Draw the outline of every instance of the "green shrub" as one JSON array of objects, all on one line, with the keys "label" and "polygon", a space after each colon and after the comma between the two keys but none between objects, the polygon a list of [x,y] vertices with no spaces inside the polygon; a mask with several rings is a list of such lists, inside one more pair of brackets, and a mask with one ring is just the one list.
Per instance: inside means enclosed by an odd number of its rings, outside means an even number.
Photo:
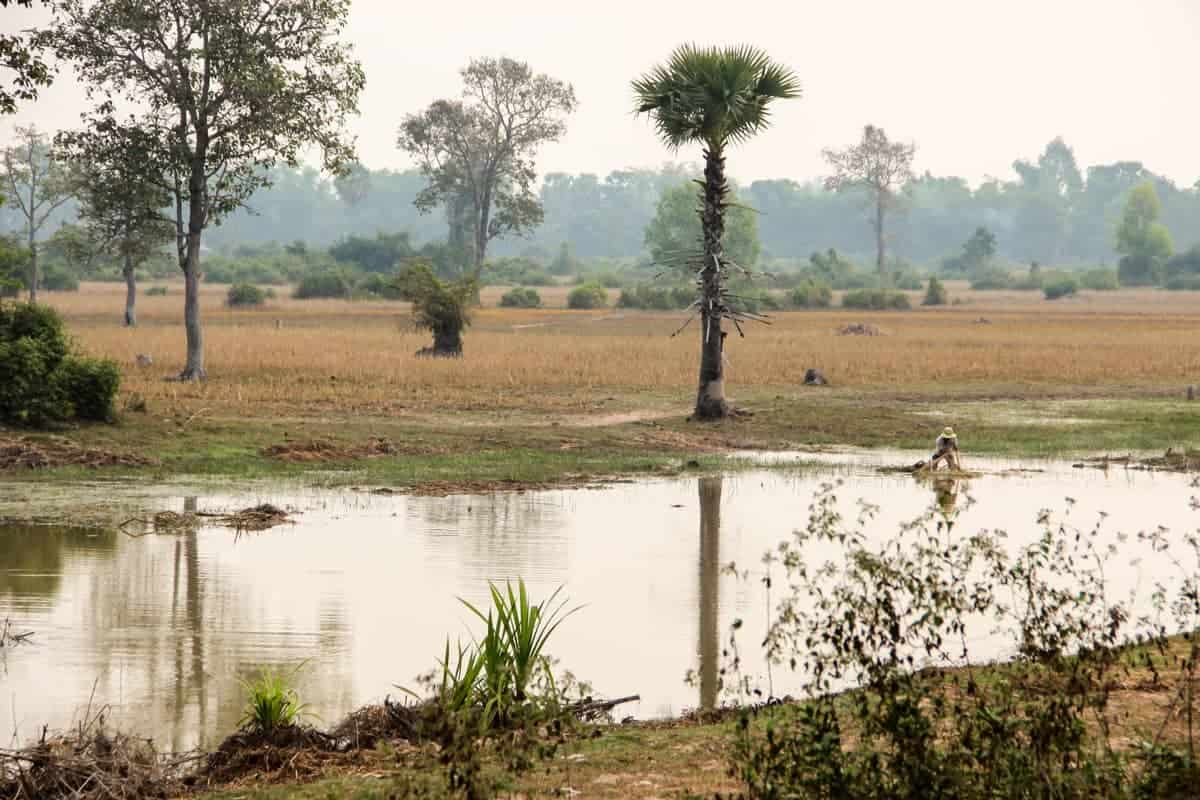
[{"label": "green shrub", "polygon": [[829,308],[832,304],[832,290],[830,286],[809,279],[796,286],[792,291],[790,297],[791,303],[794,307],[807,309],[818,308]]},{"label": "green shrub", "polygon": [[970,284],[970,289],[983,291],[994,290],[1007,290],[1013,288],[1013,282],[1009,273],[1003,269],[993,268],[982,271],[972,278]]},{"label": "green shrub", "polygon": [[1116,270],[1106,269],[1093,269],[1083,273],[1079,280],[1080,287],[1095,291],[1113,291],[1119,288],[1118,276]]},{"label": "green shrub", "polygon": [[349,298],[351,291],[351,285],[346,276],[338,272],[323,272],[308,275],[302,278],[292,294],[295,299],[335,298]]},{"label": "green shrub", "polygon": [[394,279],[377,273],[370,273],[358,285],[359,292],[389,300],[401,300],[401,292]]},{"label": "green shrub", "polygon": [[120,384],[120,373],[115,363],[107,360],[84,359],[69,355],[61,364],[57,375],[61,390],[71,405],[76,418],[94,421],[110,421],[114,415],[113,403]]},{"label": "green shrub", "polygon": [[616,273],[608,272],[600,274],[594,278],[594,281],[604,288],[613,289],[621,288],[624,284],[622,277]]},{"label": "green shrub", "polygon": [[1078,283],[1073,276],[1061,276],[1052,278],[1046,282],[1043,288],[1044,297],[1048,300],[1055,300],[1064,297],[1074,295],[1078,289]]},{"label": "green shrub", "polygon": [[847,308],[873,310],[907,310],[911,308],[911,304],[907,295],[900,291],[880,289],[862,289],[845,292],[842,299],[842,307]]},{"label": "green shrub", "polygon": [[608,301],[606,289],[597,283],[585,283],[571,290],[568,296],[568,309],[585,310],[601,308],[607,306]]},{"label": "green shrub", "polygon": [[261,306],[267,298],[267,292],[251,284],[239,283],[231,286],[227,292],[226,305],[230,307],[252,307]]},{"label": "green shrub", "polygon": [[695,298],[695,289],[683,286],[665,287],[641,285],[635,288],[622,290],[617,302],[617,307],[652,310],[677,310],[689,308]]},{"label": "green shrub", "polygon": [[947,302],[947,292],[944,285],[935,277],[930,277],[924,298],[921,305],[932,306],[945,305]]},{"label": "green shrub", "polygon": [[152,286],[147,288],[144,292],[146,296],[166,296],[168,293],[168,288],[165,286]]},{"label": "green shrub", "polygon": [[896,289],[907,291],[920,291],[923,287],[922,282],[920,278],[914,274],[910,273],[903,273],[896,276],[894,281],[894,285]]},{"label": "green shrub", "polygon": [[42,305],[0,304],[0,422],[37,427],[74,418],[104,421],[111,417],[113,400],[119,386],[119,372],[112,362],[80,358],[72,354],[61,318],[53,309]]},{"label": "green shrub", "polygon": [[735,311],[758,313],[782,309],[782,304],[776,296],[768,290],[763,288],[749,288],[730,294],[730,307]]},{"label": "green shrub", "polygon": [[1192,274],[1181,274],[1169,278],[1165,285],[1166,289],[1174,291],[1182,291],[1180,290],[1193,291],[1200,290],[1200,275]]},{"label": "green shrub", "polygon": [[65,292],[74,292],[80,289],[80,281],[76,275],[59,266],[53,265],[48,265],[40,277],[41,288],[48,291]]},{"label": "green shrub", "polygon": [[543,304],[537,289],[517,287],[512,289],[504,294],[500,301],[500,307],[519,308],[538,308]]}]

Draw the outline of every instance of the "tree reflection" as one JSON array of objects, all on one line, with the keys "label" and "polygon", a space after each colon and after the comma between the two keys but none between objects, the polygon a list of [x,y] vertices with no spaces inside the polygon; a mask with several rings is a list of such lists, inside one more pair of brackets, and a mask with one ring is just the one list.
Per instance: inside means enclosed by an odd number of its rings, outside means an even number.
[{"label": "tree reflection", "polygon": [[720,518],[723,478],[719,476],[699,478],[700,522],[700,555],[699,560],[700,606],[699,619],[700,623],[699,640],[700,672],[700,707],[705,710],[712,710],[716,705],[719,688],[718,670],[719,660],[719,621],[720,533]]}]

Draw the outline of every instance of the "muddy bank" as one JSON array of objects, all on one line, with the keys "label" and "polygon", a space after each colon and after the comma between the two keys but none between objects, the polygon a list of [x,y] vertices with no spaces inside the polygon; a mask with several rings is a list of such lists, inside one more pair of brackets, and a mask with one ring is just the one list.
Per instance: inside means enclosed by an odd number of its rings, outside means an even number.
[{"label": "muddy bank", "polygon": [[1187,449],[1180,451],[1169,449],[1161,456],[1140,457],[1130,454],[1122,456],[1113,456],[1107,455],[1091,458],[1072,464],[1075,469],[1094,468],[1104,470],[1116,468],[1143,471],[1156,471],[1186,473],[1200,471],[1200,450]]},{"label": "muddy bank", "polygon": [[0,437],[0,471],[38,470],[71,466],[90,468],[117,467],[137,467],[152,466],[159,463],[153,459],[132,453],[96,448],[84,447],[64,437],[34,438],[22,436],[16,437]]}]

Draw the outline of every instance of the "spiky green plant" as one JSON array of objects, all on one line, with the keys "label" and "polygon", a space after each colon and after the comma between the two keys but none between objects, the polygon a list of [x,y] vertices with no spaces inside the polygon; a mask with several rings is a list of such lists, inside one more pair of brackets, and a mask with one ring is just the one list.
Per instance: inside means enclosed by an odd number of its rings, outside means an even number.
[{"label": "spiky green plant", "polygon": [[746,141],[769,126],[771,102],[800,96],[800,83],[791,70],[773,62],[762,50],[748,46],[720,48],[685,45],[673,52],[668,61],[633,82],[636,113],[650,115],[661,139],[674,150],[692,143],[704,147],[705,170],[700,212],[704,237],[698,254],[686,254],[685,260],[697,273],[702,341],[700,382],[694,416],[700,419],[720,419],[730,412],[724,396],[722,319],[730,318],[741,333],[740,320],[757,318],[755,314],[733,310],[727,302],[725,283],[731,268],[746,268],[727,259],[723,251],[724,217],[729,191],[725,175],[725,150],[729,145]]},{"label": "spiky green plant", "polygon": [[566,618],[577,611],[579,607],[566,610],[567,599],[558,600],[562,587],[558,588],[550,597],[537,604],[531,602],[523,580],[518,580],[517,587],[507,581],[503,591],[494,584],[489,584],[492,603],[486,614],[474,605],[460,598],[461,602],[485,624],[485,633],[476,645],[481,663],[481,685],[485,715],[491,719],[504,719],[512,706],[526,702],[533,679],[540,673],[553,685],[545,648],[550,637]]},{"label": "spiky green plant", "polygon": [[246,703],[238,726],[266,734],[295,725],[301,717],[306,715],[308,706],[300,703],[298,694],[294,686],[295,679],[303,665],[302,663],[289,673],[278,672],[269,668],[264,668],[253,678],[240,680],[246,695]]}]

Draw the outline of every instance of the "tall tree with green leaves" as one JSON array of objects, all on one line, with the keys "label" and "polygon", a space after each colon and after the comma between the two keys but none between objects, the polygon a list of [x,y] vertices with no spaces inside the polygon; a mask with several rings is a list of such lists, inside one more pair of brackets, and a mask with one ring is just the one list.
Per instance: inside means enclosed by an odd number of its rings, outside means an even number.
[{"label": "tall tree with green leaves", "polygon": [[[48,86],[52,79],[52,72],[41,56],[37,37],[16,32],[0,33],[0,74],[4,79],[0,84],[0,114],[11,114],[16,111],[18,101],[37,100],[38,88]],[[20,7],[32,8],[37,0],[0,0],[0,9],[13,5]],[[50,0],[40,0],[41,5],[50,5]],[[5,31],[11,30],[11,26],[5,25]]]},{"label": "tall tree with green leaves", "polygon": [[881,277],[886,277],[885,253],[886,247],[885,219],[888,212],[897,206],[900,193],[908,182],[913,179],[912,163],[915,155],[915,144],[890,141],[882,128],[866,125],[859,143],[841,150],[825,149],[822,154],[834,171],[824,182],[826,189],[836,191],[862,191],[866,193],[873,210],[871,224],[876,237],[877,269]]},{"label": "tall tree with green leaves", "polygon": [[449,244],[457,250],[466,249],[460,240],[464,225],[471,238],[472,278],[479,280],[489,242],[508,233],[520,234],[537,226],[543,220],[543,209],[537,194],[535,157],[541,145],[559,140],[566,130],[565,117],[575,110],[577,102],[572,85],[535,72],[526,63],[507,58],[484,58],[471,61],[461,72],[464,84],[462,100],[437,100],[424,111],[406,116],[399,130],[398,145],[415,159],[428,184],[414,203],[424,213],[446,206],[451,235]]},{"label": "tall tree with green leaves", "polygon": [[16,128],[15,143],[0,152],[0,176],[5,194],[20,213],[25,224],[29,271],[28,280],[29,302],[37,303],[40,278],[38,268],[38,238],[53,213],[71,198],[71,186],[65,169],[53,151],[50,140],[33,126]]},{"label": "tall tree with green leaves", "polygon": [[740,332],[739,317],[750,316],[731,309],[725,285],[731,270],[740,268],[725,252],[725,225],[730,191],[726,176],[726,151],[731,145],[747,141],[768,126],[771,102],[797,97],[800,93],[799,81],[791,70],[774,62],[762,51],[751,46],[711,47],[684,45],[672,53],[668,60],[632,82],[636,113],[650,116],[663,143],[676,150],[690,144],[702,145],[705,166],[698,212],[701,223],[702,240],[700,250],[687,263],[696,271],[700,297],[699,313],[702,342],[699,383],[694,416],[702,420],[724,419],[731,411],[725,396],[722,320],[730,318]]},{"label": "tall tree with green leaves", "polygon": [[176,247],[185,282],[186,361],[180,380],[200,380],[206,377],[199,304],[201,238],[206,228],[241,206],[258,189],[270,184],[272,168],[280,162],[298,166],[301,152],[314,145],[322,154],[324,168],[336,173],[354,160],[352,143],[344,129],[345,118],[354,112],[365,78],[350,45],[338,39],[347,22],[351,0],[163,0],[151,3],[123,0],[57,0],[55,21],[46,38],[60,58],[73,64],[79,79],[106,104],[123,101],[145,110],[137,126],[164,143],[170,156],[167,172],[175,211]]},{"label": "tall tree with green leaves", "polygon": [[1121,255],[1118,272],[1120,283],[1128,286],[1153,285],[1163,280],[1166,261],[1172,256],[1173,246],[1169,231],[1158,219],[1161,213],[1161,205],[1153,183],[1147,181],[1135,187],[1130,193],[1116,229],[1116,240],[1117,250]]},{"label": "tall tree with green leaves", "polygon": [[119,260],[127,288],[124,316],[125,326],[136,326],[136,270],[147,260],[164,249],[175,237],[175,225],[167,216],[172,197],[166,177],[170,172],[170,155],[157,137],[135,125],[124,125],[107,113],[85,119],[87,126],[79,130],[60,133],[56,140],[59,151],[69,167],[75,195],[79,198],[80,235],[71,237],[68,244],[80,262],[91,264],[99,257],[110,256]]},{"label": "tall tree with green leaves", "polygon": [[[694,185],[683,183],[664,190],[656,209],[655,215],[645,228],[645,245],[653,261],[657,264],[667,265],[676,262],[681,255],[692,256],[698,251],[703,241],[702,224],[697,214],[698,198]],[[726,256],[739,266],[750,268],[756,266],[761,250],[758,228],[758,215],[754,210],[738,204],[736,195],[731,195],[730,207],[725,220],[725,236],[723,245]]]}]

